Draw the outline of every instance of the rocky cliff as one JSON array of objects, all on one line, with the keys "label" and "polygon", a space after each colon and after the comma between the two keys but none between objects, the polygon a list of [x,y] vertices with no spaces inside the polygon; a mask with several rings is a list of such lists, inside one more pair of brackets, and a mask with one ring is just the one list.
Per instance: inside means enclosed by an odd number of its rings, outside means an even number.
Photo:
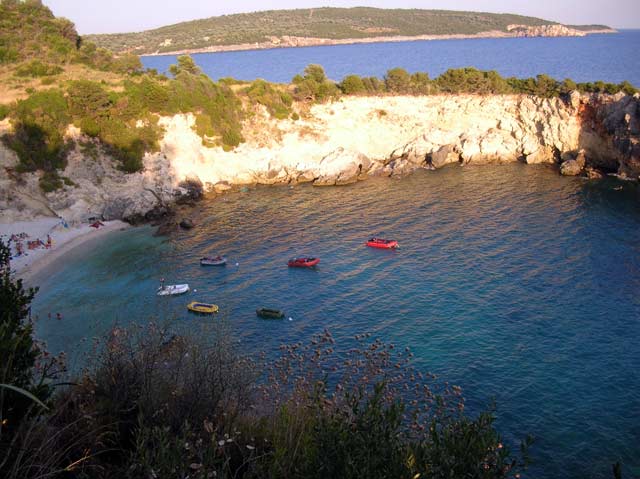
[{"label": "rocky cliff", "polygon": [[[574,92],[570,97],[547,99],[521,95],[501,96],[448,95],[416,97],[344,97],[337,102],[310,106],[302,104],[296,106],[301,116],[300,120],[274,120],[263,110],[258,109],[245,124],[243,133],[247,141],[232,151],[203,146],[202,140],[193,130],[194,118],[187,114],[161,119],[165,132],[159,152],[146,155],[143,172],[128,175],[116,169],[98,145],[82,135],[71,126],[67,134],[77,143],[62,174],[74,183],[45,196],[39,189],[37,173],[17,175],[13,169],[17,163],[16,155],[0,145],[0,207],[4,222],[39,215],[58,214],[70,220],[85,220],[90,217],[134,220],[160,215],[175,201],[196,196],[200,189],[220,192],[234,185],[310,182],[316,185],[345,185],[373,176],[405,175],[419,169],[436,169],[452,163],[460,165],[509,162],[561,164],[563,174],[585,174],[594,177],[613,172],[632,179],[640,178],[640,97],[621,94],[582,96]],[[0,130],[11,127],[6,121],[0,124]]]},{"label": "rocky cliff", "polygon": [[577,36],[581,37],[586,36],[588,32],[578,30],[559,24],[551,24],[547,25],[532,26],[522,25],[510,25],[507,27],[507,31],[517,37],[554,37]]}]

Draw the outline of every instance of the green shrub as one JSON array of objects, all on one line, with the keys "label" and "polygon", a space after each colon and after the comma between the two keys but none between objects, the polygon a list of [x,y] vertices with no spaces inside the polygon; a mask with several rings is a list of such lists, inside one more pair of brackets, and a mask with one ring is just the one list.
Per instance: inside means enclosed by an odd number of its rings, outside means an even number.
[{"label": "green shrub", "polygon": [[266,107],[268,112],[277,119],[285,119],[289,117],[291,113],[291,107],[293,100],[287,92],[279,90],[271,84],[261,79],[257,79],[244,91],[252,102],[260,104]]},{"label": "green shrub", "polygon": [[309,79],[319,84],[325,82],[327,79],[325,72],[322,66],[317,64],[311,64],[304,68],[304,78]]},{"label": "green shrub", "polygon": [[4,120],[9,114],[10,110],[10,109],[9,105],[1,104],[0,105],[0,121]]},{"label": "green shrub", "polygon": [[337,97],[340,93],[339,87],[332,81],[327,79],[324,69],[320,65],[310,64],[304,69],[304,76],[296,75],[291,82],[295,85],[294,95],[297,100],[309,100],[322,102],[331,98]]},{"label": "green shrub", "polygon": [[43,63],[36,59],[22,65],[16,69],[16,75],[20,77],[29,77],[36,78],[56,75],[65,71],[60,66]]},{"label": "green shrub", "polygon": [[139,57],[133,54],[126,54],[119,57],[114,58],[111,65],[111,70],[117,73],[128,74],[132,74],[137,73],[142,71],[143,67]]},{"label": "green shrub", "polygon": [[14,113],[14,132],[3,139],[6,145],[17,153],[20,160],[19,169],[23,171],[33,171],[37,170],[52,171],[66,166],[66,156],[68,152],[68,147],[65,143],[63,136],[70,121],[70,117],[65,97],[60,90],[52,89],[34,93],[28,98],[17,103]]},{"label": "green shrub", "polygon": [[361,77],[357,75],[349,75],[343,79],[339,86],[343,93],[349,95],[356,94],[360,94],[366,92],[365,86]]},{"label": "green shrub", "polygon": [[175,79],[168,84],[169,92],[169,98],[167,106],[167,113],[172,114],[193,112],[210,117],[211,129],[220,140],[223,147],[232,148],[244,140],[240,134],[242,127],[241,121],[244,116],[241,102],[235,93],[226,85],[217,84],[204,75],[190,73],[186,71],[179,71]]},{"label": "green shrub", "polygon": [[194,75],[198,75],[202,74],[201,69],[196,65],[191,56],[187,55],[182,55],[177,57],[177,64],[172,65],[169,67],[169,71],[172,75],[177,76],[181,73],[186,73]]},{"label": "green shrub", "polygon": [[431,81],[427,73],[417,72],[411,75],[410,88],[412,93],[418,95],[425,95],[431,93],[432,89],[433,89]]},{"label": "green shrub", "polygon": [[365,88],[369,94],[375,94],[384,93],[386,90],[385,83],[376,77],[367,77],[362,79]]},{"label": "green shrub", "polygon": [[[481,71],[474,68],[461,68],[459,69],[449,69],[441,75],[435,80],[435,84],[440,91],[451,93],[497,94],[508,93],[512,92],[515,85],[504,79],[495,71]],[[533,89],[538,89],[534,81]]]},{"label": "green shrub", "polygon": [[244,139],[240,131],[235,129],[228,129],[223,133],[222,140],[223,146],[230,147],[235,147],[245,140]]},{"label": "green shrub", "polygon": [[409,93],[410,89],[411,81],[411,77],[405,69],[401,68],[395,68],[387,71],[387,72],[384,78],[386,89],[387,91],[395,93]]},{"label": "green shrub", "polygon": [[16,49],[5,46],[0,46],[0,64],[7,64],[15,62],[19,58],[19,54]]},{"label": "green shrub", "polygon": [[68,97],[69,111],[72,116],[77,119],[90,118],[99,118],[108,115],[109,110],[112,106],[112,102],[108,92],[103,87],[100,83],[88,80],[77,80],[69,83],[67,90]]},{"label": "green shrub", "polygon": [[638,92],[638,89],[634,87],[631,83],[626,80],[619,84],[619,89],[628,95],[633,95]]},{"label": "green shrub", "polygon": [[[22,389],[33,395],[41,401],[47,401],[52,391],[48,380],[56,376],[60,371],[61,364],[56,360],[46,359],[40,346],[33,338],[34,331],[30,315],[30,304],[38,290],[33,288],[25,289],[22,280],[13,278],[10,264],[11,252],[8,244],[0,239],[0,315],[0,356],[2,360],[0,368],[0,384],[5,384]],[[21,451],[14,449],[13,439],[18,432],[22,423],[28,416],[37,414],[40,410],[34,407],[34,402],[28,397],[15,391],[0,387],[0,436],[3,446],[3,454],[0,458],[0,469],[5,471],[6,462],[14,459]],[[37,367],[38,362],[42,363]]]},{"label": "green shrub", "polygon": [[48,193],[55,191],[63,187],[63,182],[62,178],[58,175],[56,171],[45,171],[39,180],[39,185],[43,192]]},{"label": "green shrub", "polygon": [[528,466],[528,449],[533,442],[530,436],[521,444],[521,456],[519,460],[514,460],[508,447],[504,445],[493,425],[494,417],[490,412],[484,412],[474,420],[464,417],[452,421],[439,424],[434,420],[430,425],[428,437],[423,441],[413,446],[411,457],[415,464],[415,470],[426,477],[437,479],[446,479],[455,477],[494,478],[519,477],[517,471]]}]

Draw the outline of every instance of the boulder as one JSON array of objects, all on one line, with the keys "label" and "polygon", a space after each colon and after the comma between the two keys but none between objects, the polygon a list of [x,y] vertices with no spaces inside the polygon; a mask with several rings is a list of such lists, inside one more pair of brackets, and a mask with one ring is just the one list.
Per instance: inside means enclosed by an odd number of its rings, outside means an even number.
[{"label": "boulder", "polygon": [[269,185],[284,183],[289,182],[291,178],[285,166],[284,166],[278,161],[271,160],[269,163],[265,172],[256,175],[256,180],[258,184]]},{"label": "boulder", "polygon": [[346,150],[340,147],[325,157],[320,161],[318,175],[317,179],[312,183],[316,186],[343,185],[357,182],[360,175],[367,172],[371,166],[371,160],[365,155],[359,152],[351,150]]},{"label": "boulder", "polygon": [[585,168],[584,172],[587,178],[592,180],[597,179],[601,179],[605,176],[604,175],[601,171],[595,168],[589,166]]},{"label": "boulder", "polygon": [[431,154],[430,162],[429,162],[432,167],[437,169],[451,163],[458,163],[460,160],[460,156],[456,149],[454,145],[444,145],[435,152]]},{"label": "boulder", "polygon": [[180,182],[176,191],[176,202],[179,203],[191,202],[199,200],[203,194],[204,188],[202,183],[198,177],[187,177],[184,181]]},{"label": "boulder", "polygon": [[222,193],[231,189],[233,188],[227,183],[229,182],[219,182],[214,185],[213,184],[213,189],[217,194]]},{"label": "boulder", "polygon": [[407,175],[415,171],[420,168],[416,164],[405,159],[397,159],[389,163],[389,165],[392,169],[392,176],[400,176]]},{"label": "boulder", "polygon": [[180,221],[179,226],[184,229],[191,229],[195,226],[192,220],[188,218],[185,218]]},{"label": "boulder", "polygon": [[586,162],[584,151],[580,151],[575,159],[571,159],[563,162],[560,167],[560,173],[565,176],[575,176],[580,174],[583,170],[585,166]]}]

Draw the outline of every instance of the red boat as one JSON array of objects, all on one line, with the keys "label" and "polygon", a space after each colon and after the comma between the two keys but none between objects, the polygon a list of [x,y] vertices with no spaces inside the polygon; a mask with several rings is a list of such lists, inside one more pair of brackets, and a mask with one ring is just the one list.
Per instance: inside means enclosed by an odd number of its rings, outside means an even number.
[{"label": "red boat", "polygon": [[295,258],[288,261],[288,267],[314,267],[320,262],[320,258],[306,257],[301,257],[299,258]]},{"label": "red boat", "polygon": [[366,242],[366,245],[370,247],[376,248],[389,249],[393,249],[398,247],[398,242],[395,240],[391,240],[375,238],[371,238],[370,240]]}]

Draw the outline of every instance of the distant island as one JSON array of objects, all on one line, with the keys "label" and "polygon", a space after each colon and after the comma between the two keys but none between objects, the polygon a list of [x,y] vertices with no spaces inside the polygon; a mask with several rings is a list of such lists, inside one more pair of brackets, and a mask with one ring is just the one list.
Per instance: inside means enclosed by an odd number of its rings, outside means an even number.
[{"label": "distant island", "polygon": [[153,55],[261,49],[323,45],[460,38],[563,36],[584,36],[590,33],[616,33],[614,29],[604,25],[565,25],[539,18],[509,14],[439,10],[405,9],[382,9],[365,7],[345,8],[325,8],[312,9],[278,10],[220,16],[180,23],[142,32],[113,34],[87,35],[87,39],[116,53],[134,53],[140,55]]}]

